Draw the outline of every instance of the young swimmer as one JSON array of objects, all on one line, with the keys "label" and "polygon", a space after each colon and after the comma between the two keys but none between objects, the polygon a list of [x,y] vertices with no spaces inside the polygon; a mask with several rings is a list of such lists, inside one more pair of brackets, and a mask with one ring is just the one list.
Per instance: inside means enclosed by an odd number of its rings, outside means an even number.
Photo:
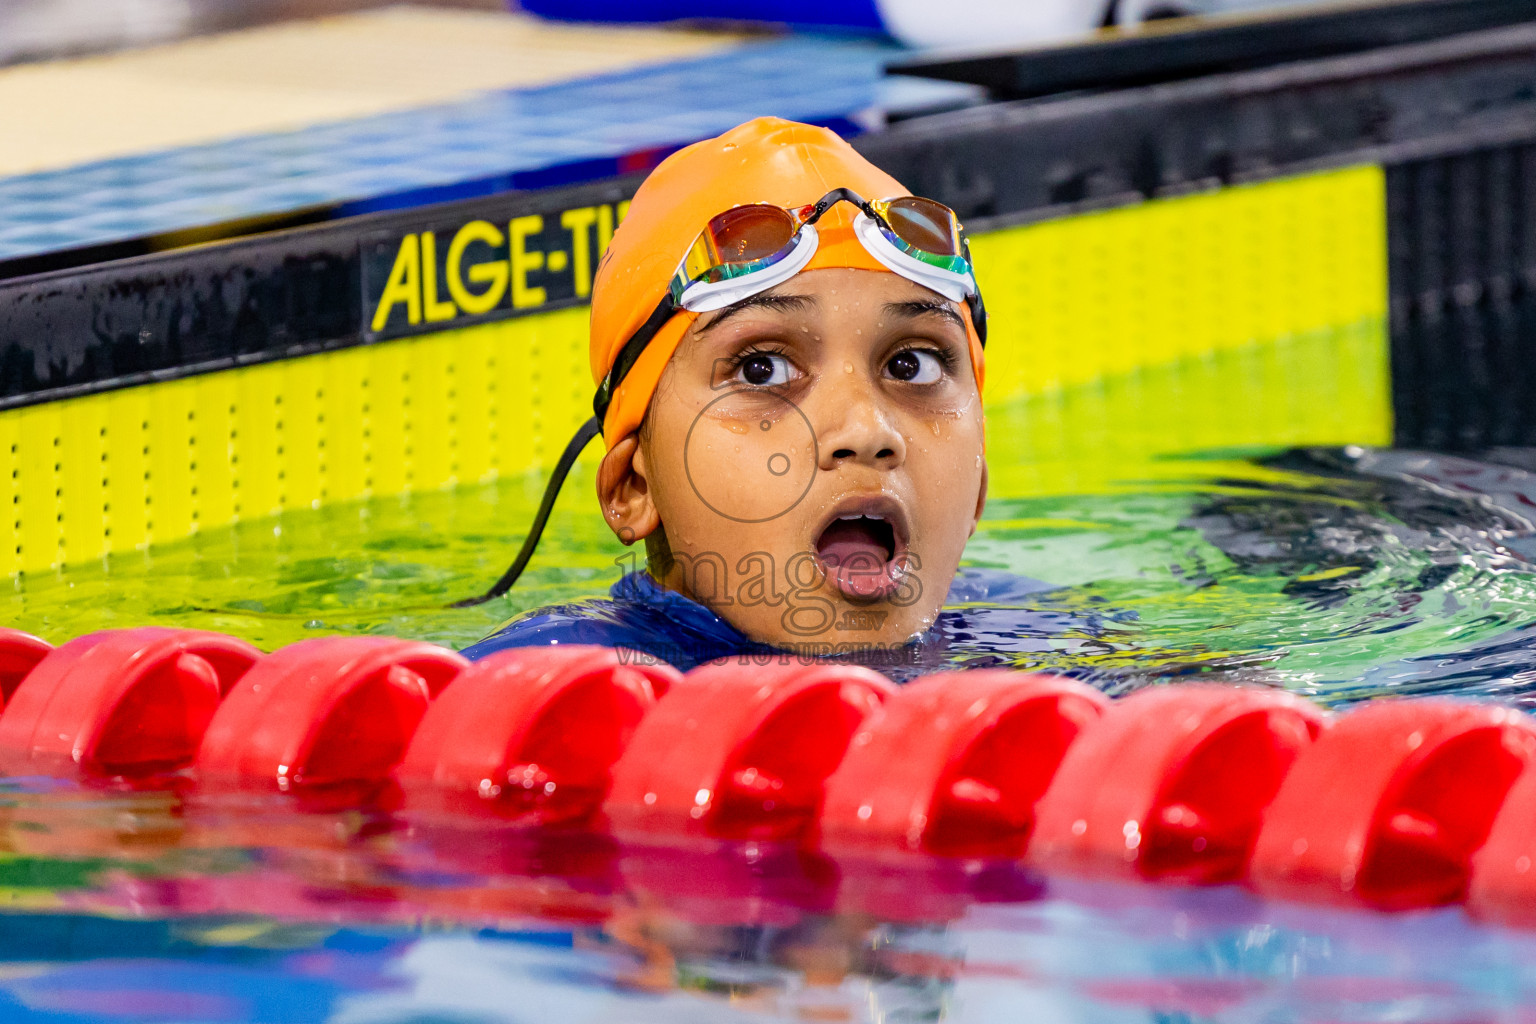
[{"label": "young swimmer", "polygon": [[[664,161],[641,186],[601,263],[593,289],[590,352],[606,449],[596,483],[606,523],[627,544],[644,541],[647,568],[622,578],[608,599],[534,611],[464,652],[474,658],[507,647],[552,643],[596,643],[640,649],[685,668],[722,655],[770,648],[822,655],[862,650],[902,652],[894,661],[924,662],[966,543],[982,512],[988,486],[981,391],[985,318],[963,236],[952,211],[915,196],[828,130],[765,117],[683,150]],[[1004,598],[1047,589],[1037,582],[1006,577]],[[968,598],[998,598],[996,581],[972,581]]]}]

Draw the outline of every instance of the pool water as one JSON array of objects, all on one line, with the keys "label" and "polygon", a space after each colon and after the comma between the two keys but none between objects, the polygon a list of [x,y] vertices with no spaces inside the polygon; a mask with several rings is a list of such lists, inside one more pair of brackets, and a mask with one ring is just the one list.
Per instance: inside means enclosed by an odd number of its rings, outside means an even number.
[{"label": "pool water", "polygon": [[[529,833],[496,822],[403,816],[383,793],[347,806],[299,805],[285,798],[12,779],[0,785],[0,1019],[31,1021],[714,1021],[721,1020],[1426,1021],[1515,1019],[1536,1002],[1536,935],[1484,927],[1455,909],[1392,915],[1264,902],[1235,887],[1183,888],[1037,878],[1014,864],[917,858],[858,864],[765,845],[632,849],[586,833]],[[1048,610],[1077,627],[1020,638],[1011,608],[996,609],[952,659],[1072,672],[1114,693],[1170,679],[1230,679],[1284,687],[1335,705],[1391,693],[1453,692],[1523,703],[1536,688],[1536,452],[1514,450],[1455,457],[1347,445],[1368,433],[1328,419],[1330,381],[1307,378],[1321,362],[1304,338],[1288,352],[1249,353],[1001,406],[989,415],[993,495],[967,562],[1047,580],[1057,589],[1023,598],[1016,621],[1039,624]],[[537,476],[241,522],[150,551],[14,581],[6,621],[56,642],[96,629],[160,622],[242,635],[265,649],[331,632],[390,633],[463,647],[525,608],[603,593],[632,562],[593,513],[591,463],[572,476],[531,572],[508,599],[462,610],[447,604],[483,590],[505,567],[540,496]],[[1252,376],[1257,359],[1295,390],[1269,413],[1216,416],[1217,396]],[[1144,429],[1151,408],[1164,429]]]},{"label": "pool water", "polygon": [[[1449,691],[1520,698],[1526,629],[1536,605],[1536,471],[1536,452],[1495,452],[1501,462],[1388,450],[1331,447],[1190,453],[1123,461],[1097,493],[992,494],[980,529],[967,550],[967,564],[1044,579],[1058,589],[1028,597],[1019,609],[1092,626],[1055,633],[1039,629],[1048,616],[996,614],[951,653],[957,664],[1007,662],[1018,667],[1071,672],[1114,693],[1158,679],[1197,675],[1277,685],[1336,703],[1389,692]],[[592,513],[590,474],[578,471],[571,478],[531,570],[506,599],[463,610],[447,606],[484,589],[505,567],[538,500],[540,481],[533,478],[297,513],[206,532],[188,541],[46,576],[26,575],[7,594],[7,621],[57,643],[95,629],[152,623],[212,629],[247,638],[265,649],[336,631],[402,635],[462,648],[527,608],[603,594],[635,561]],[[1020,627],[1035,631],[1020,644]]]},{"label": "pool water", "polygon": [[[1536,999],[1536,935],[1481,927],[1455,909],[1394,915],[1266,903],[1232,887],[1206,889],[1034,879],[1008,865],[885,864],[874,887],[858,863],[835,868],[791,852],[739,847],[726,850],[623,850],[569,836],[537,840],[494,828],[407,826],[380,813],[325,813],[251,801],[199,801],[158,794],[78,794],[13,783],[0,803],[8,837],[0,877],[8,907],[0,917],[0,1016],[9,1021],[657,1022],[718,1021],[1515,1021]],[[863,902],[832,909],[837,887],[876,894]]]}]

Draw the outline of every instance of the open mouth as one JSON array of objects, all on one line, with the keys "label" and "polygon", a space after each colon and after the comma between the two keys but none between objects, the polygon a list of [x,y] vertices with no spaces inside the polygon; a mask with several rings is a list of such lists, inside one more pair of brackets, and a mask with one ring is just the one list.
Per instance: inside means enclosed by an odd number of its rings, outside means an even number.
[{"label": "open mouth", "polygon": [[815,553],[829,581],[846,596],[858,600],[874,600],[888,596],[895,591],[905,572],[906,526],[904,514],[899,505],[884,499],[846,503],[835,510],[816,538]]}]

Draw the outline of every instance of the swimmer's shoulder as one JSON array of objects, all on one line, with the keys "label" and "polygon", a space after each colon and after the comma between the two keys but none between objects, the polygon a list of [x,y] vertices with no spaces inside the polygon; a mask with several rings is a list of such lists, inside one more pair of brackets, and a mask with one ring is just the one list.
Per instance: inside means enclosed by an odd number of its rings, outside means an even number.
[{"label": "swimmer's shoulder", "polygon": [[596,645],[627,648],[649,654],[684,670],[709,660],[753,649],[757,646],[716,615],[693,600],[661,587],[645,573],[630,573],[613,586],[609,596],[537,609],[517,617],[496,632],[460,652],[472,661],[503,650],[550,645]]}]

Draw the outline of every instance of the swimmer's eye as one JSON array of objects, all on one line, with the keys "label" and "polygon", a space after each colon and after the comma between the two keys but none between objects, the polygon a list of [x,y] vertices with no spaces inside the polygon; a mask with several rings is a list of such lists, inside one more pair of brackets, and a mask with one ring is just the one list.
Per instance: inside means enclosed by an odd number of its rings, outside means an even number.
[{"label": "swimmer's eye", "polygon": [[892,356],[885,367],[888,374],[895,379],[902,382],[922,385],[938,383],[949,368],[944,353],[929,349],[907,349]]},{"label": "swimmer's eye", "polygon": [[770,387],[787,384],[798,375],[794,367],[784,355],[775,353],[758,351],[749,351],[742,354],[737,361],[735,369],[735,377],[743,382],[756,387]]}]

